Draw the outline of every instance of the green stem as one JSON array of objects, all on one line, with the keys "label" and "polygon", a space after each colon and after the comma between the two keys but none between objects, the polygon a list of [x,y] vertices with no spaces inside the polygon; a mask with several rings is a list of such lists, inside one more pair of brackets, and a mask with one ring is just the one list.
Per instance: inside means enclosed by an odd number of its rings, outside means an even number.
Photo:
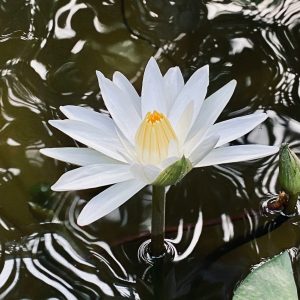
[{"label": "green stem", "polygon": [[170,298],[166,295],[167,288],[166,290],[165,277],[166,279],[168,273],[168,269],[166,264],[164,261],[163,257],[157,258],[159,259],[154,260],[154,263],[151,269],[151,273],[153,290],[153,299],[158,300],[165,300]]},{"label": "green stem", "polygon": [[284,212],[286,215],[290,215],[295,213],[295,209],[297,202],[299,194],[297,193],[295,194],[289,194],[289,198],[287,204],[287,205],[284,210]]},{"label": "green stem", "polygon": [[153,185],[152,204],[152,212],[151,235],[151,245],[150,243],[151,251],[151,256],[158,257],[164,254],[165,252],[164,240],[165,236],[165,188],[161,186],[157,186]]}]

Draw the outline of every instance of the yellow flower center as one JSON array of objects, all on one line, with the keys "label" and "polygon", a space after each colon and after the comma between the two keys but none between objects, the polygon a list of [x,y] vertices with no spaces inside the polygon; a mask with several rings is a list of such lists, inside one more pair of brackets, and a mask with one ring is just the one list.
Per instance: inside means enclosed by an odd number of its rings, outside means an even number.
[{"label": "yellow flower center", "polygon": [[163,114],[156,111],[152,112],[148,112],[137,131],[135,138],[136,140],[136,147],[138,159],[143,163],[150,164],[155,164],[159,163],[168,157],[169,146],[172,139],[177,143],[177,138],[175,133],[167,117]]}]

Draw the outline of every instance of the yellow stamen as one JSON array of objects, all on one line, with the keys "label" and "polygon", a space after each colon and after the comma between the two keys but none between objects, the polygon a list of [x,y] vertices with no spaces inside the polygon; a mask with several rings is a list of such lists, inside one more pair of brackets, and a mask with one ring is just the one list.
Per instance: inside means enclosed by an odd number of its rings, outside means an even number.
[{"label": "yellow stamen", "polygon": [[147,121],[152,123],[152,124],[159,121],[164,118],[164,115],[156,111],[152,112],[154,113],[150,113],[148,112],[146,116]]},{"label": "yellow stamen", "polygon": [[135,138],[136,140],[136,147],[138,159],[143,163],[148,164],[155,164],[159,163],[165,159],[168,155],[168,151],[171,140],[175,140],[177,143],[177,138],[175,133],[168,119],[164,114],[155,111],[153,112],[148,112],[137,131]]}]

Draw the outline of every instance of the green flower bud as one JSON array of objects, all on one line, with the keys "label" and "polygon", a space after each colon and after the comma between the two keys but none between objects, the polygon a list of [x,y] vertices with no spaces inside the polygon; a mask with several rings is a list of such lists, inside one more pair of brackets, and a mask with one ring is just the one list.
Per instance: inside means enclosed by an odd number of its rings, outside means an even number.
[{"label": "green flower bud", "polygon": [[186,174],[192,170],[192,165],[190,161],[183,156],[182,158],[171,165],[161,172],[160,174],[154,182],[153,185],[162,186],[167,186],[176,184],[183,179],[183,178]]},{"label": "green flower bud", "polygon": [[279,182],[281,186],[287,193],[291,195],[295,195],[299,193],[300,191],[300,161],[299,159],[294,152],[290,150],[288,144],[286,144],[281,147],[279,155]]}]

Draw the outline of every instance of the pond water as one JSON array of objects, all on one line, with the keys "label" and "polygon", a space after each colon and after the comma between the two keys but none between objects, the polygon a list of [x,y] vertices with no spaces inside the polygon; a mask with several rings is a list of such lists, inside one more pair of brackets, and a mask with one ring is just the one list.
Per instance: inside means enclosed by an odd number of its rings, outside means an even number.
[{"label": "pond water", "polygon": [[[167,194],[166,237],[174,248],[174,261],[161,266],[151,267],[142,260],[138,250],[143,243],[148,240],[151,216],[151,190],[146,188],[117,210],[89,226],[80,228],[75,222],[83,205],[101,189],[80,192],[56,193],[48,189],[62,173],[74,167],[40,155],[38,149],[45,147],[73,146],[75,142],[48,125],[46,120],[63,118],[58,106],[70,104],[87,106],[97,110],[104,109],[94,70],[101,70],[107,77],[117,70],[125,74],[139,91],[144,67],[150,56],[154,54],[163,70],[175,65],[180,66],[186,79],[198,68],[206,64],[210,65],[210,94],[234,77],[238,83],[234,95],[221,116],[220,120],[260,111],[268,111],[269,119],[250,133],[231,144],[257,143],[273,145],[289,142],[293,150],[300,151],[300,88],[299,81],[300,61],[300,4],[299,0],[209,1],[187,0],[162,1],[34,0],[0,1],[0,185],[0,299],[231,299],[234,287],[248,272],[251,266],[288,248],[300,246],[300,225],[297,218],[284,219],[273,226],[264,226],[277,216],[261,216],[259,203],[278,195],[278,157],[193,170],[180,184],[171,188]],[[300,274],[300,269],[295,259],[294,266],[295,275]],[[300,287],[300,277],[296,275],[296,282]]]}]

